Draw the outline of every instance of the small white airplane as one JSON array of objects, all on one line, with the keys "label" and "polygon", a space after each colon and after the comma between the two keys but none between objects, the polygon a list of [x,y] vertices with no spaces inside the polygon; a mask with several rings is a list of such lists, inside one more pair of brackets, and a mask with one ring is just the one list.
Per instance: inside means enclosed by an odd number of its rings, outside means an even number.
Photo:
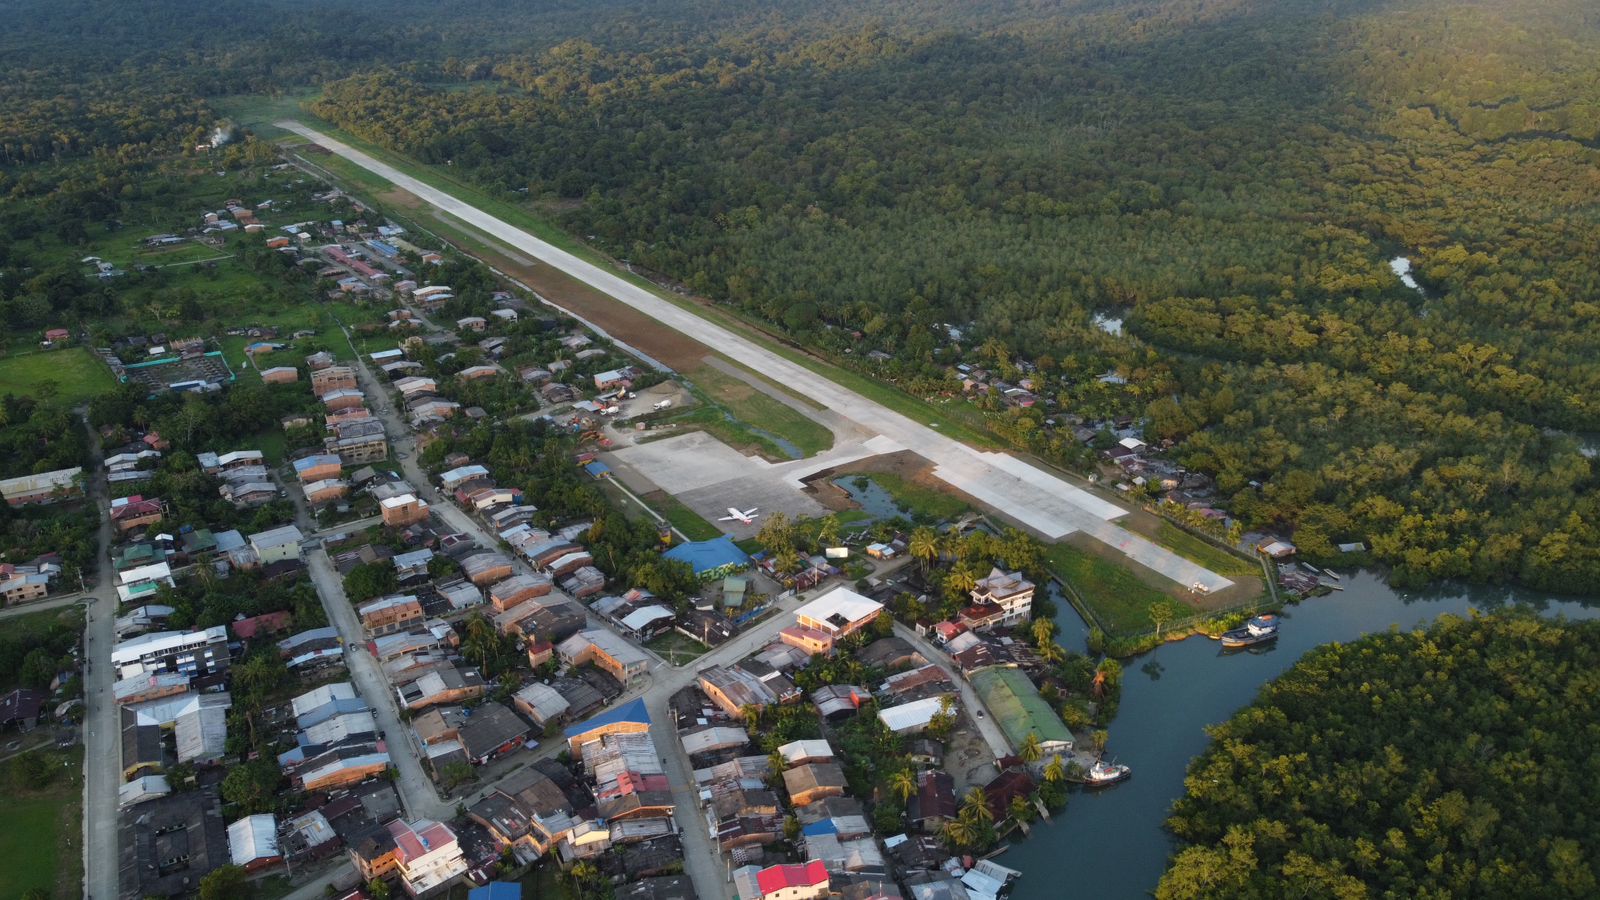
[{"label": "small white airplane", "polygon": [[748,510],[742,511],[736,508],[731,507],[726,509],[730,515],[723,517],[718,520],[723,522],[736,521],[746,525],[752,524],[758,513],[758,508],[752,508]]}]

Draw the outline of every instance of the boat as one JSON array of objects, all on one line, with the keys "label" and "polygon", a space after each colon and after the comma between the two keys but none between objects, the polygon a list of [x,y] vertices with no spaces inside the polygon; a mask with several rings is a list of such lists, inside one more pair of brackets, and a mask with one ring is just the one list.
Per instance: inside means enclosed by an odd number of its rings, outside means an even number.
[{"label": "boat", "polygon": [[1273,641],[1278,637],[1279,623],[1278,616],[1271,614],[1265,614],[1251,618],[1245,627],[1228,631],[1221,636],[1222,647],[1226,649],[1242,648]]},{"label": "boat", "polygon": [[1127,765],[1115,763],[1108,763],[1103,760],[1096,760],[1089,769],[1085,776],[1084,785],[1089,788],[1098,788],[1112,785],[1128,779],[1131,775],[1131,769]]}]

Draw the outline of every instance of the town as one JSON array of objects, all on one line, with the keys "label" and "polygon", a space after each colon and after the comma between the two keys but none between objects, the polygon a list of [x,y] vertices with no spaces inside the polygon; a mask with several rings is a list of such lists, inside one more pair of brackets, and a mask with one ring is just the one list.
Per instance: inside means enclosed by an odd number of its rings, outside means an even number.
[{"label": "town", "polygon": [[[482,889],[491,900],[556,879],[576,896],[992,899],[1023,874],[987,858],[1066,803],[1068,784],[1111,784],[1128,773],[1102,760],[1119,670],[1059,647],[1038,579],[1038,545],[976,514],[913,528],[906,518],[819,514],[806,493],[767,492],[771,507],[731,510],[715,538],[719,497],[669,519],[638,498],[654,489],[623,448],[683,433],[661,418],[699,402],[670,372],[467,266],[455,271],[488,308],[449,319],[459,291],[427,279],[447,262],[336,189],[308,197],[342,217],[274,225],[288,204],[229,200],[190,231],[148,238],[154,248],[219,239],[252,243],[278,264],[313,273],[330,303],[388,306],[382,317],[325,331],[244,325],[222,336],[124,335],[95,351],[119,386],[87,408],[91,464],[0,481],[10,508],[91,507],[98,522],[101,591],[50,555],[6,569],[5,600],[15,612],[88,602],[85,638],[39,687],[17,687],[0,702],[0,727],[86,745],[88,827],[118,852],[87,860],[129,900],[260,889],[264,896],[424,897]],[[53,348],[77,340],[59,329],[44,336]],[[94,261],[99,277],[117,279],[125,270]]]}]

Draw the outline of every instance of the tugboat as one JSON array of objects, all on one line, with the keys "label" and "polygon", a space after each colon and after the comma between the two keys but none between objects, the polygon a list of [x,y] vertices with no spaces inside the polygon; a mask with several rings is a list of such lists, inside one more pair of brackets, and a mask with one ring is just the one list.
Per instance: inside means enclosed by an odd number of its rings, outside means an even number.
[{"label": "tugboat", "polygon": [[1131,777],[1131,769],[1127,765],[1115,763],[1108,763],[1103,760],[1096,760],[1086,774],[1084,784],[1088,788],[1097,788],[1109,786],[1125,780]]},{"label": "tugboat", "polygon": [[1239,649],[1273,641],[1278,637],[1279,625],[1279,618],[1271,613],[1251,618],[1245,627],[1225,632],[1221,637],[1221,644],[1224,649]]}]

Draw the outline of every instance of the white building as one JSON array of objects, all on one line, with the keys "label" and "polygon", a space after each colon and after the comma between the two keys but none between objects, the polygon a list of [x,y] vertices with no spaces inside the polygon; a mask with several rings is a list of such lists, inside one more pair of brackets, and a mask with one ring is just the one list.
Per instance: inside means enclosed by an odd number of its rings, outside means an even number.
[{"label": "white building", "polygon": [[117,669],[119,677],[124,679],[152,673],[174,671],[185,674],[209,673],[226,670],[229,660],[226,627],[221,625],[194,632],[160,632],[143,635],[117,644],[112,648],[112,663]]},{"label": "white building", "polygon": [[395,856],[398,871],[407,890],[414,898],[443,887],[467,872],[469,867],[453,831],[446,824],[426,819],[410,822],[397,819],[388,824],[387,828],[396,845]]}]

